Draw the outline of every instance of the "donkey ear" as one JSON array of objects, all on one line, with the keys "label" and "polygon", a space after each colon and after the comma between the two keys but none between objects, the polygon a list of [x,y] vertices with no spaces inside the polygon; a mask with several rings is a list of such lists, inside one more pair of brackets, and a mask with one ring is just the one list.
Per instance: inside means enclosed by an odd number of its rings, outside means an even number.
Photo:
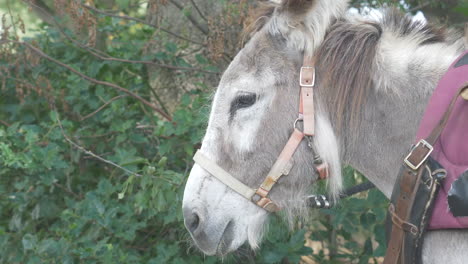
[{"label": "donkey ear", "polygon": [[295,9],[306,8],[311,5],[314,1],[315,0],[269,0],[270,3],[280,6],[284,8]]},{"label": "donkey ear", "polygon": [[291,7],[295,8],[304,7],[310,5],[315,0],[269,0],[269,2],[273,4],[278,5],[285,7]]}]

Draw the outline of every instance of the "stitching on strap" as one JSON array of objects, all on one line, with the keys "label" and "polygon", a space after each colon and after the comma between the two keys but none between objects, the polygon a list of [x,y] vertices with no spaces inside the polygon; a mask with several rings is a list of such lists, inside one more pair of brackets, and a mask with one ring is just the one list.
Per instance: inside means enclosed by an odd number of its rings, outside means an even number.
[{"label": "stitching on strap", "polygon": [[409,232],[413,235],[417,235],[419,230],[418,227],[411,223],[400,218],[395,212],[395,208],[393,204],[390,204],[388,211],[391,215],[391,219],[394,225],[395,226],[407,232]]}]

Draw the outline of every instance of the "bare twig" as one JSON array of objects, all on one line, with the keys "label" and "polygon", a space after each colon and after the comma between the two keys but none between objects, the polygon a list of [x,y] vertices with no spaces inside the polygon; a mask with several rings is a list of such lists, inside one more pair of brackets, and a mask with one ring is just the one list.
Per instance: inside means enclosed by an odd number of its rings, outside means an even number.
[{"label": "bare twig", "polygon": [[[203,33],[203,34],[208,35],[208,29],[207,25],[203,25],[198,22],[191,14],[186,15],[186,16],[195,27]],[[177,0],[169,0],[169,2],[170,2],[180,10],[182,11],[184,10],[184,6],[176,1]]]},{"label": "bare twig", "polygon": [[428,6],[432,3],[429,2],[425,2],[427,3],[423,3],[415,7],[408,10],[407,11],[407,12],[412,13],[418,11],[423,8]]},{"label": "bare twig", "polygon": [[84,117],[81,118],[81,121],[83,121],[93,116],[110,104],[114,101],[115,101],[119,99],[128,96],[126,95],[120,95],[111,99],[104,104],[96,110],[89,114]]},{"label": "bare twig", "polygon": [[41,50],[37,48],[26,42],[14,42],[24,46],[33,51],[37,54],[46,59],[64,68],[65,68],[74,73],[83,79],[93,83],[106,86],[117,90],[125,93],[141,102],[145,105],[151,108],[162,116],[169,121],[172,121],[172,118],[162,110],[150,102],[140,96],[129,90],[115,84],[104,81],[101,81],[88,76],[76,70],[70,66],[59,61],[53,58],[46,54]]},{"label": "bare twig", "polygon": [[[175,70],[180,70],[195,71],[207,73],[212,74],[219,74],[219,72],[210,71],[199,68],[189,67],[175,66],[166,64],[156,63],[152,61],[132,60],[117,58],[111,56],[103,52],[82,44],[71,37],[65,32],[58,21],[52,16],[52,20],[51,20],[64,37],[77,46],[87,51],[94,56],[102,60],[111,61],[121,62],[135,64],[142,64],[154,66],[164,68]],[[46,14],[46,10],[42,10],[40,6],[35,6],[36,10],[40,12],[44,12]],[[93,7],[89,7],[93,10],[98,10],[99,12],[106,13]],[[34,6],[34,3],[30,3],[30,5]],[[108,14],[114,16],[116,15],[110,14]]]},{"label": "bare twig", "polygon": [[18,34],[16,26],[13,15],[12,14],[10,4],[10,0],[7,0],[7,7],[11,21],[11,25],[13,26],[13,29],[15,33],[15,36],[18,37]]},{"label": "bare twig", "polygon": [[67,193],[73,196],[74,197],[79,200],[83,199],[83,196],[75,193],[64,186],[58,183],[54,183],[54,187],[55,186],[61,189]]},{"label": "bare twig", "polygon": [[57,121],[60,128],[63,136],[67,142],[68,142],[74,147],[78,149],[86,154],[91,156],[103,162],[112,166],[120,169],[132,175],[139,177],[143,176],[142,175],[129,170],[109,160],[103,158],[99,156],[79,145],[70,139],[66,134],[64,130],[60,119],[57,111]]},{"label": "bare twig", "polygon": [[219,72],[210,71],[198,68],[189,67],[173,66],[174,65],[161,64],[150,61],[132,60],[123,59],[119,58],[111,57],[106,54],[106,56],[100,55],[95,51],[94,51],[88,47],[86,47],[80,46],[85,49],[93,55],[103,60],[110,61],[114,61],[127,63],[138,64],[143,64],[155,66],[174,70],[182,70],[195,71],[207,73],[212,74],[219,74]]},{"label": "bare twig", "polygon": [[169,30],[148,22],[144,20],[129,16],[125,15],[118,15],[106,12],[93,7],[88,5],[82,4],[83,7],[93,11],[93,12],[101,14],[106,16],[118,18],[133,21],[153,27],[167,33],[168,34],[183,40],[199,45],[203,45],[205,44],[184,37],[173,32]]},{"label": "bare twig", "polygon": [[87,135],[76,136],[76,138],[96,138],[107,137],[117,133],[118,132],[108,132],[108,133],[96,135],[89,135],[85,136]]},{"label": "bare twig", "polygon": [[12,126],[10,125],[12,124],[7,123],[6,121],[0,120],[0,123],[8,127]]},{"label": "bare twig", "polygon": [[23,0],[33,11],[37,13],[41,20],[51,25],[53,24],[53,16],[55,15],[53,11],[42,0]]},{"label": "bare twig", "polygon": [[208,21],[197,5],[194,0],[190,0],[192,4],[200,16],[204,21]]}]

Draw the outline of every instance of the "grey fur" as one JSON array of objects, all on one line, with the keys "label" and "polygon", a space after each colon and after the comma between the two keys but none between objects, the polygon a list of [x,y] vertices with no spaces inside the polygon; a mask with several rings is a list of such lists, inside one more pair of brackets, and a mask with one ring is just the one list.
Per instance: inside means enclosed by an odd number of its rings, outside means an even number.
[{"label": "grey fur", "polygon": [[[419,121],[437,81],[455,58],[465,48],[461,40],[447,31],[411,22],[408,18],[391,11],[386,13],[381,21],[367,21],[347,17],[344,13],[339,17],[325,19],[337,21],[327,30],[316,30],[315,38],[319,32],[326,32],[318,52],[313,50],[319,57],[317,66],[319,79],[316,98],[319,116],[325,121],[330,120],[340,136],[341,160],[359,170],[389,198],[402,157],[413,141]],[[293,122],[297,116],[297,108],[299,99],[298,74],[304,51],[291,49],[291,43],[290,34],[277,29],[271,30],[268,17],[261,20],[262,24],[247,45],[236,57],[223,76],[218,89],[211,115],[213,135],[205,146],[218,159],[214,161],[244,183],[254,188],[260,185],[291,133]],[[257,134],[248,151],[242,151],[233,143],[230,131],[234,131],[250,120],[245,120],[237,113],[229,123],[229,106],[234,98],[231,92],[245,76],[253,76],[258,80],[255,89],[258,93],[258,104],[265,103],[268,94],[274,92],[274,97],[266,103],[267,110],[263,116]],[[271,193],[271,198],[280,203],[287,211],[290,218],[308,215],[302,198],[309,193],[311,185],[318,179],[313,172],[312,161],[306,144],[302,144],[294,156],[295,165],[289,176],[283,177]],[[423,253],[424,263],[464,263],[468,258],[468,231],[432,231],[427,235]],[[221,239],[224,246],[211,245],[219,255],[233,250],[229,245],[231,237]],[[184,211],[190,212],[192,200],[199,199],[184,196]],[[274,84],[266,87],[262,80],[267,76],[274,76]],[[237,228],[232,218],[225,221],[220,226],[230,225]],[[192,234],[198,245],[206,243],[198,238]],[[197,201],[197,208],[202,203],[214,203],[207,200]],[[228,187],[218,191],[223,195],[229,192]],[[264,13],[275,17],[275,10]],[[253,87],[239,87],[247,91],[253,90]],[[216,201],[215,207],[224,201]],[[226,211],[230,208],[218,207]],[[238,111],[255,111],[250,109]],[[322,1],[316,4],[321,7]],[[206,181],[205,186],[211,183]]]}]

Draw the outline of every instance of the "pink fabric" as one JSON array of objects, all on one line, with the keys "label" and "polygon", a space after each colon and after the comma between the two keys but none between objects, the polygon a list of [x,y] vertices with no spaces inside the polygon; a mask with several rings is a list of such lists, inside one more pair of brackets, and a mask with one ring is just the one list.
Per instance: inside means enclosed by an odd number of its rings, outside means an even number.
[{"label": "pink fabric", "polygon": [[[454,217],[449,210],[447,200],[447,195],[453,182],[464,172],[468,169],[468,101],[463,100],[460,96],[457,102],[452,114],[444,131],[434,147],[434,152],[430,155],[436,160],[446,169],[448,173],[439,192],[428,228],[432,230],[441,229],[468,228],[468,217]],[[457,61],[468,53],[467,50],[450,68],[440,81],[428,104],[425,114],[421,122],[417,136],[417,140],[426,138],[442,117],[455,93],[468,79],[468,64],[454,68]]]}]

